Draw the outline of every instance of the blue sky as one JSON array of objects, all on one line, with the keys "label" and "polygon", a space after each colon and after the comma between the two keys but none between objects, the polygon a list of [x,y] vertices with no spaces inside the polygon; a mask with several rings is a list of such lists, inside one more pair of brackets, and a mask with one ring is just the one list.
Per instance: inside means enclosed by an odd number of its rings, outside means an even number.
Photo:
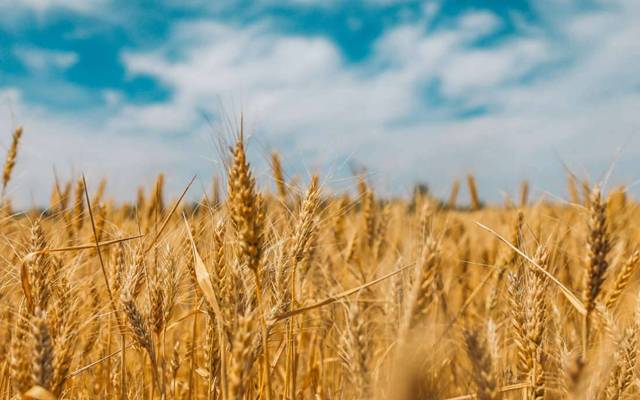
[{"label": "blue sky", "polygon": [[373,184],[382,192],[407,194],[415,181],[428,182],[436,194],[446,195],[452,180],[473,171],[478,177],[482,197],[498,201],[506,191],[513,193],[520,179],[530,179],[535,195],[565,196],[563,162],[579,175],[597,181],[615,160],[615,170],[609,185],[635,182],[640,176],[633,162],[639,154],[640,48],[640,3],[630,0],[575,2],[565,1],[445,1],[421,2],[388,0],[334,1],[186,1],[26,0],[19,3],[0,0],[0,128],[4,147],[16,122],[25,125],[25,138],[11,195],[18,204],[46,202],[55,168],[63,178],[84,171],[93,181],[108,175],[111,193],[120,199],[132,198],[137,185],[147,182],[159,171],[167,172],[170,190],[176,191],[196,172],[204,185],[222,168],[216,142],[242,110],[251,134],[250,144],[257,174],[266,182],[268,154],[273,150],[281,151],[288,176],[307,177],[311,171],[320,171],[327,185],[342,189],[352,185],[351,169],[365,167]]}]

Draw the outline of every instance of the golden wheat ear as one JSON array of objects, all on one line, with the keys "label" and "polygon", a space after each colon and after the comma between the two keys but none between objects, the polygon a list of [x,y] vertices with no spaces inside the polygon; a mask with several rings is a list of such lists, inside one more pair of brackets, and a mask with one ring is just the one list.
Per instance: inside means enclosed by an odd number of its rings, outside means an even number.
[{"label": "golden wheat ear", "polygon": [[498,386],[497,381],[489,353],[488,353],[486,341],[482,339],[477,331],[465,331],[463,335],[467,354],[472,366],[471,372],[473,380],[476,386],[476,395],[478,399],[491,400],[497,400],[501,398],[500,390]]},{"label": "golden wheat ear", "polygon": [[22,126],[18,126],[15,130],[12,135],[12,139],[10,147],[8,151],[5,163],[3,168],[2,189],[2,197],[4,200],[4,195],[6,191],[7,186],[11,179],[12,173],[15,166],[18,153],[18,148],[23,132]]},{"label": "golden wheat ear", "polygon": [[472,210],[477,210],[481,208],[481,204],[480,199],[478,193],[477,185],[475,177],[473,174],[467,174],[467,183],[470,199],[470,206]]},{"label": "golden wheat ear", "polygon": [[452,209],[456,209],[457,205],[458,196],[460,188],[460,181],[456,179],[452,184],[450,193],[448,199],[447,206]]},{"label": "golden wheat ear", "polygon": [[273,176],[276,186],[278,195],[281,200],[284,201],[287,199],[287,191],[286,182],[279,154],[276,152],[272,152],[271,157],[271,167]]},{"label": "golden wheat ear", "polygon": [[608,256],[611,249],[611,240],[607,224],[606,205],[602,199],[600,188],[596,185],[592,190],[589,202],[589,215],[586,258],[586,271],[584,275],[582,299],[587,312],[583,319],[582,335],[583,345],[583,355],[585,358],[590,345],[591,329],[591,315],[596,306],[596,301],[601,292],[609,265]]}]

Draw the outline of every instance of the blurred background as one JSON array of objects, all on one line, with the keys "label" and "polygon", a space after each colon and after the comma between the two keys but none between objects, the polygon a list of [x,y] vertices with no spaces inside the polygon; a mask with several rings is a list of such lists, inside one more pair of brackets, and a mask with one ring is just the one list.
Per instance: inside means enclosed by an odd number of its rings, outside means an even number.
[{"label": "blurred background", "polygon": [[55,170],[62,180],[85,172],[94,189],[102,176],[109,177],[108,193],[122,200],[134,200],[138,185],[151,186],[157,173],[165,171],[168,192],[175,195],[195,173],[200,178],[192,195],[197,198],[223,168],[218,143],[237,126],[240,113],[244,114],[253,164],[262,186],[268,186],[270,152],[279,151],[287,177],[299,176],[303,182],[313,172],[319,172],[327,186],[340,191],[355,187],[354,172],[363,172],[380,193],[408,196],[416,183],[426,183],[434,194],[446,198],[453,180],[474,172],[482,200],[500,202],[506,192],[514,195],[522,178],[530,181],[532,197],[566,198],[566,168],[583,178],[598,182],[613,167],[607,187],[626,182],[637,192],[640,114],[640,2],[635,0],[593,1],[444,1],[422,2],[385,0],[357,1],[215,1],[0,0],[0,143],[6,150],[16,124],[24,125],[25,132],[9,194],[16,205],[47,204]]}]

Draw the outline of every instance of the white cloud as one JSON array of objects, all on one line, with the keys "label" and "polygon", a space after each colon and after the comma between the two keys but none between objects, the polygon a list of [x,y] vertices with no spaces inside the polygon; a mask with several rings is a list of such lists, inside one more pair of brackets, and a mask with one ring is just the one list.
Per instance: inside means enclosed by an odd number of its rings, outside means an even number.
[{"label": "white cloud", "polygon": [[500,21],[498,17],[490,12],[482,11],[477,11],[473,12],[470,12],[462,16],[459,21],[458,28],[459,30],[472,37],[484,35],[494,32],[500,25]]},{"label": "white cloud", "polygon": [[519,39],[495,49],[491,48],[463,51],[452,55],[448,53],[448,59],[440,76],[443,80],[444,92],[449,95],[467,95],[472,92],[478,92],[486,88],[494,88],[520,77],[549,60],[550,56],[550,50],[545,42],[533,39]]},{"label": "white cloud", "polygon": [[22,0],[18,2],[7,0],[0,0],[0,26],[10,32],[20,32],[24,30],[27,25],[33,24],[32,16],[38,24],[43,24],[50,20],[51,16],[57,13],[64,12],[70,13],[75,15],[92,16],[103,18],[107,14],[107,10],[109,5],[109,0]]},{"label": "white cloud", "polygon": [[[304,173],[306,169],[321,168],[326,175],[335,172],[336,165],[352,158],[367,165],[382,189],[407,190],[414,180],[426,180],[442,195],[453,178],[475,170],[484,196],[497,199],[500,191],[514,188],[518,178],[531,178],[535,188],[563,194],[564,177],[561,160],[596,177],[639,126],[640,78],[635,67],[640,61],[640,27],[635,23],[640,11],[631,1],[586,14],[567,11],[559,22],[553,13],[545,14],[545,29],[528,29],[488,47],[476,48],[470,44],[499,28],[501,22],[495,15],[485,12],[468,13],[449,26],[429,33],[424,28],[430,18],[392,28],[374,43],[371,58],[357,65],[347,63],[334,43],[325,38],[276,33],[268,23],[242,27],[207,21],[183,22],[174,27],[166,43],[151,52],[126,51],[121,57],[130,76],[149,75],[173,90],[170,99],[156,104],[129,104],[116,93],[106,91],[111,107],[100,121],[51,115],[23,104],[22,112],[32,120],[33,131],[48,132],[55,128],[61,143],[76,143],[77,152],[60,145],[52,155],[41,156],[37,169],[60,158],[86,164],[120,180],[122,193],[129,193],[154,167],[182,177],[208,166],[207,158],[215,158],[209,136],[211,132],[199,110],[217,111],[231,103],[231,114],[243,109],[257,132],[254,142],[260,152],[272,145],[279,146],[294,173]],[[457,115],[473,107],[488,108],[489,114],[461,119]],[[445,101],[429,99],[426,87],[436,82]],[[634,146],[625,149],[620,160],[621,166],[640,153]],[[636,179],[634,170],[622,170],[617,176],[628,181]]]},{"label": "white cloud", "polygon": [[[385,33],[375,45],[371,61],[362,66],[345,65],[334,45],[324,39],[273,34],[266,25],[239,29],[206,22],[179,27],[165,49],[149,54],[128,54],[125,60],[132,73],[148,73],[173,87],[177,94],[170,104],[175,110],[192,110],[198,107],[215,107],[216,99],[244,99],[267,138],[285,138],[295,147],[285,150],[292,154],[317,147],[320,164],[338,154],[347,158],[351,153],[371,167],[391,165],[388,175],[398,174],[398,182],[408,184],[412,179],[423,178],[439,185],[469,169],[475,169],[494,194],[504,182],[513,182],[518,177],[555,166],[559,176],[548,183],[551,190],[562,188],[562,173],[558,155],[582,165],[599,165],[616,151],[640,120],[631,109],[640,99],[634,66],[640,61],[634,18],[640,15],[634,7],[623,7],[596,16],[576,14],[561,26],[550,27],[565,35],[561,42],[540,30],[514,37],[487,48],[469,48],[469,43],[497,29],[500,23],[496,16],[487,12],[469,13],[447,29],[426,34],[420,23],[403,25]],[[442,93],[467,106],[484,106],[494,111],[490,115],[460,121],[450,116],[451,110],[432,110],[424,106],[424,94],[420,87],[433,80],[440,82]],[[179,46],[183,57],[173,60],[168,53]],[[574,157],[574,146],[590,157]],[[443,165],[440,176],[433,175],[434,165]],[[599,142],[604,146],[592,149],[588,142]],[[585,38],[588,27],[598,31]],[[605,127],[610,140],[602,142]],[[629,83],[637,85],[635,91],[629,89]],[[332,151],[324,151],[330,142]]]},{"label": "white cloud", "polygon": [[76,53],[67,51],[59,51],[33,47],[14,47],[13,50],[16,56],[34,72],[46,72],[52,69],[59,69],[64,70],[74,65],[78,60],[78,56]]},{"label": "white cloud", "polygon": [[[0,88],[0,105],[11,104],[11,110],[2,106],[0,110],[0,132],[3,132],[2,148],[8,148],[9,133],[15,128],[14,123],[19,123],[24,126],[24,134],[21,141],[14,175],[9,188],[9,194],[14,204],[20,207],[36,204],[47,204],[53,181],[53,169],[57,170],[60,177],[65,180],[73,176],[77,178],[80,173],[85,173],[91,187],[95,187],[102,177],[109,177],[109,192],[120,199],[134,200],[136,187],[141,184],[149,186],[159,171],[169,172],[169,189],[174,193],[182,189],[190,177],[197,172],[211,171],[212,163],[203,157],[204,149],[215,150],[207,139],[197,136],[184,138],[177,143],[160,139],[156,136],[149,136],[149,131],[133,132],[123,125],[122,129],[114,129],[105,123],[113,115],[97,113],[80,117],[74,113],[62,113],[48,110],[44,107],[29,105],[18,88]],[[208,176],[203,174],[205,181]],[[15,115],[15,120],[9,111]]]},{"label": "white cloud", "polygon": [[18,3],[7,1],[0,1],[0,9],[5,13],[5,17],[15,16],[25,12],[31,12],[40,17],[44,17],[48,12],[63,10],[79,14],[94,14],[99,13],[102,8],[107,5],[108,0],[23,0]]}]

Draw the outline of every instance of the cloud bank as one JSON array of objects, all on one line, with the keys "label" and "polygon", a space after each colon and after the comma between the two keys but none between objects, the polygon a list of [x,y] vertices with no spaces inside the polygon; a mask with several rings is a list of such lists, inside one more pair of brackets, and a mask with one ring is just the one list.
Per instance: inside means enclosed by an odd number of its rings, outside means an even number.
[{"label": "cloud bank", "polygon": [[[468,9],[442,22],[437,18],[440,6],[424,7],[415,18],[389,26],[373,40],[366,58],[350,61],[336,40],[326,35],[278,30],[278,21],[268,16],[241,23],[198,15],[174,21],[158,43],[142,48],[122,48],[117,53],[127,79],[152,79],[168,91],[170,95],[151,101],[131,101],[126,90],[115,88],[90,89],[89,95],[102,99],[99,107],[60,110],[28,100],[29,78],[49,82],[60,96],[86,96],[88,90],[59,77],[61,70],[70,70],[78,60],[75,53],[28,46],[13,49],[30,72],[23,85],[0,80],[0,99],[12,107],[15,118],[26,126],[25,151],[20,157],[13,195],[18,203],[45,202],[50,188],[52,165],[64,174],[85,171],[92,177],[109,176],[112,193],[121,198],[132,198],[136,187],[161,170],[167,173],[174,193],[196,172],[206,185],[211,173],[220,173],[216,143],[228,117],[234,119],[241,110],[246,115],[259,176],[268,176],[265,159],[273,148],[282,153],[289,176],[319,171],[333,187],[351,185],[349,165],[366,166],[371,182],[387,193],[407,194],[416,181],[428,182],[436,194],[445,195],[452,180],[474,171],[484,198],[499,201],[502,191],[513,191],[520,179],[530,179],[536,194],[565,195],[563,162],[579,174],[597,180],[616,159],[615,181],[634,182],[638,177],[632,165],[639,153],[638,140],[640,93],[640,46],[639,3],[619,0],[585,9],[536,2],[535,21],[510,14],[508,21],[496,10]],[[13,122],[7,113],[0,113],[0,128],[9,133]]]}]

